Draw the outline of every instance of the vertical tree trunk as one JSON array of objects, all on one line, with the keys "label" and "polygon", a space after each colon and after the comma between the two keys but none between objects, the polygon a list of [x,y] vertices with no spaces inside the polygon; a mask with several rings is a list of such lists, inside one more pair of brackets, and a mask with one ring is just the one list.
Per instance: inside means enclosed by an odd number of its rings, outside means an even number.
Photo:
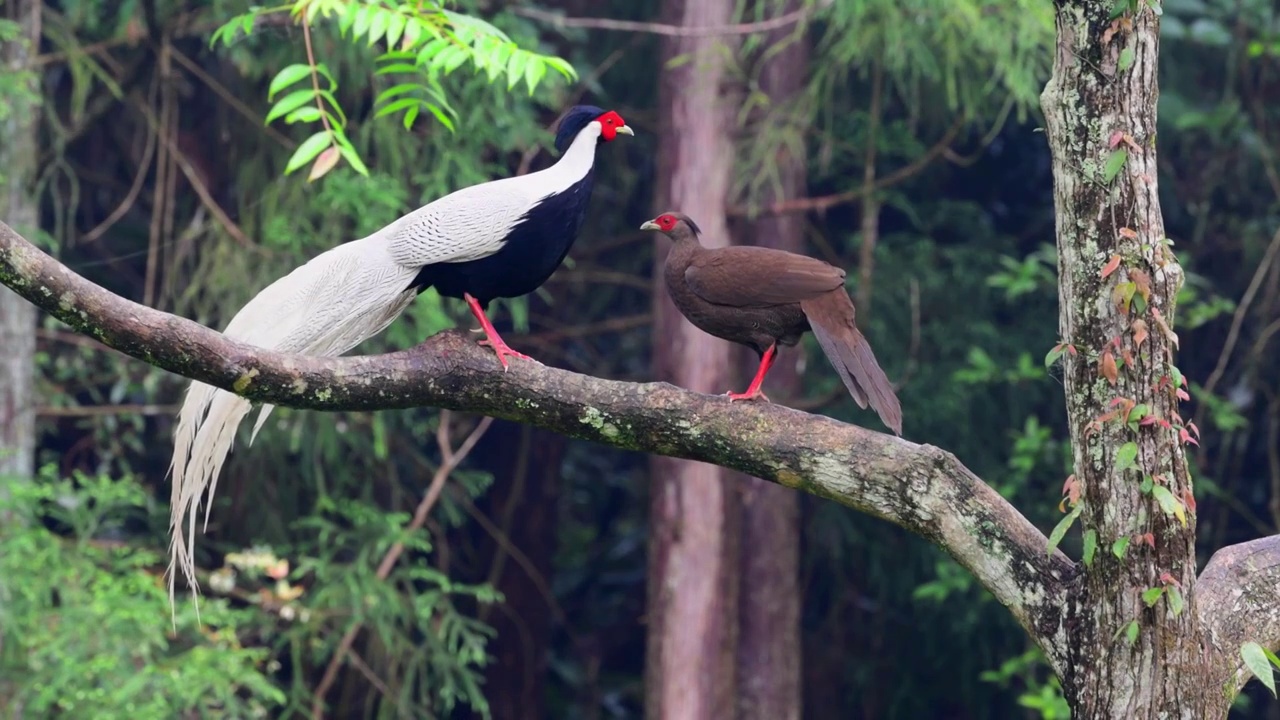
[{"label": "vertical tree trunk", "polygon": [[1177,344],[1171,328],[1182,271],[1166,246],[1157,192],[1156,137],[1158,18],[1147,0],[1134,0],[1120,17],[1110,20],[1114,0],[1061,0],[1055,5],[1058,40],[1053,76],[1041,97],[1053,159],[1062,341],[1070,345],[1062,356],[1075,470],[1067,490],[1079,492],[1084,543],[1098,547],[1073,593],[1065,624],[1069,656],[1062,683],[1076,720],[1103,718],[1212,718],[1225,716],[1227,697],[1201,670],[1205,656],[1195,603],[1194,507],[1181,432],[1188,431],[1178,413],[1173,356]]},{"label": "vertical tree trunk", "polygon": [[[790,488],[753,478],[746,478],[742,503],[740,622],[737,668],[739,720],[799,720],[802,706],[801,682],[802,662],[800,625],[801,601],[798,572],[800,551],[799,494]],[[806,82],[809,51],[806,36],[795,37],[795,27],[771,32],[765,44],[768,59],[764,61],[759,78],[760,90],[771,98],[766,122],[783,123],[798,116],[793,107]],[[804,214],[793,213],[763,218],[752,223],[750,236],[755,245],[804,253]],[[765,205],[805,195],[805,157],[792,154],[789,147],[781,146],[774,159],[780,186],[760,199]],[[800,395],[801,384],[798,370],[802,346],[797,346],[775,365],[768,378],[768,392],[781,403]],[[796,0],[785,0],[775,11],[779,13],[795,10],[801,4]],[[746,350],[738,352],[754,372],[758,357]]]},{"label": "vertical tree trunk", "polygon": [[[647,602],[646,717],[652,719],[727,720],[734,717],[737,610],[738,498],[724,471],[711,465],[656,457],[651,461],[652,493]],[[729,129],[733,126],[733,100],[722,96],[726,37],[665,38],[660,93],[661,110],[659,210],[678,209],[692,216],[704,231],[703,243],[714,245],[728,244],[726,205],[733,159]],[[675,309],[662,286],[661,265],[668,249],[665,237],[656,238],[655,307],[655,369],[657,377],[696,391],[721,394],[729,388],[730,344],[694,329]],[[664,0],[666,19],[687,27],[724,25],[731,22],[732,0]]]},{"label": "vertical tree trunk", "polygon": [[[33,472],[35,460],[34,365],[36,308],[9,290],[0,290],[0,479],[27,476]],[[3,128],[3,138],[0,142],[0,178],[4,220],[18,231],[34,237],[38,228],[38,210],[30,188],[36,164],[38,106],[5,97],[12,111]],[[5,71],[12,75],[27,72],[29,59],[37,48],[40,35],[40,0],[18,0],[9,5],[9,19],[20,24],[22,39],[5,43],[4,54]],[[39,90],[32,75],[32,92]]]},{"label": "vertical tree trunk", "polygon": [[487,606],[480,617],[490,623],[497,635],[488,647],[494,661],[486,668],[486,693],[494,720],[540,720],[547,717],[547,676],[550,646],[555,618],[539,583],[551,578],[556,544],[557,501],[566,439],[554,433],[506,421],[496,421],[476,447],[474,456],[499,479],[481,501],[490,519],[505,532],[510,546],[520,550],[540,578],[531,577],[529,569],[512,558],[508,548],[493,538],[483,543],[485,562],[491,570],[487,579],[504,595],[503,607]]}]

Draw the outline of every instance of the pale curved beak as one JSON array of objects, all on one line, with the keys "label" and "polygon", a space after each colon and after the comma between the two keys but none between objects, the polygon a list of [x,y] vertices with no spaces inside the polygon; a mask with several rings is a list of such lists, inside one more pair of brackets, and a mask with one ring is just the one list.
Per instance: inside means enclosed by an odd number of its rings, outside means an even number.
[{"label": "pale curved beak", "polygon": [[634,132],[628,125],[623,125],[616,128],[615,131],[618,134],[623,134],[634,137]]},{"label": "pale curved beak", "polygon": [[659,225],[652,221],[646,221],[639,229],[643,231],[648,230],[659,230],[661,229]]}]

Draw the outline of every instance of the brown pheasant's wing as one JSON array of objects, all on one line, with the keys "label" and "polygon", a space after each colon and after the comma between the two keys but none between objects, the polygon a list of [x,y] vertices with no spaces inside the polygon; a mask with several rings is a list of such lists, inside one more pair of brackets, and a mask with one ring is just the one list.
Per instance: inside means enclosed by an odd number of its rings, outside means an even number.
[{"label": "brown pheasant's wing", "polygon": [[764,307],[800,302],[844,286],[845,271],[820,260],[775,249],[759,247],[730,247],[710,250],[698,254],[685,271],[685,278],[691,290],[706,301],[719,305],[738,307]]}]

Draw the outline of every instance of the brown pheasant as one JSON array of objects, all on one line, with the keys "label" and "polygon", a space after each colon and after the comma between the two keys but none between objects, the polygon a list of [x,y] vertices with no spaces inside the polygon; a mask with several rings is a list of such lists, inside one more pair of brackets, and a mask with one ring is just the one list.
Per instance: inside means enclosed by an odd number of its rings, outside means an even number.
[{"label": "brown pheasant", "polygon": [[868,342],[856,327],[854,306],[844,287],[845,271],[820,260],[775,249],[755,247],[704,248],[699,241],[700,230],[691,218],[671,211],[643,224],[640,229],[661,231],[675,242],[667,257],[664,271],[667,289],[675,305],[690,322],[707,333],[754,349],[761,357],[759,369],[745,393],[727,393],[730,400],[768,399],[760,388],[775,359],[778,346],[795,346],[805,332],[812,330],[821,347],[859,407],[871,407],[898,436],[902,433],[901,406],[887,377],[878,364]]}]

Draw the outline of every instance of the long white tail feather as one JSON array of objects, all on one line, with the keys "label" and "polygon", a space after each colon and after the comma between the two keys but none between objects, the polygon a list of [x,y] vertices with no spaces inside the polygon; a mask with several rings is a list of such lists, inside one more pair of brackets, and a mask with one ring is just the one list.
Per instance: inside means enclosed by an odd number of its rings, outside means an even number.
[{"label": "long white tail feather", "polygon": [[[399,316],[417,295],[408,287],[422,266],[479,259],[499,252],[510,231],[532,207],[550,194],[566,190],[591,171],[601,126],[593,122],[581,131],[555,165],[533,173],[469,187],[440,198],[391,223],[367,237],[330,249],[270,285],[243,307],[227,325],[224,335],[265,349],[316,356],[339,356],[381,331]],[[174,607],[175,570],[180,571],[197,594],[193,554],[196,512],[202,495],[206,503],[206,521],[219,474],[239,425],[251,408],[249,401],[201,383],[193,383],[180,410],[172,466],[170,601]],[[250,439],[251,444],[273,409],[267,404],[256,419]]]},{"label": "long white tail feather", "polygon": [[[385,329],[417,296],[408,287],[417,270],[393,263],[379,238],[373,237],[343,245],[320,255],[264,289],[234,316],[223,333],[227,336],[266,349],[318,356],[338,356]],[[171,561],[167,572],[171,606],[175,605],[176,575],[180,571],[196,599],[198,587],[195,575],[194,548],[199,504],[204,500],[206,530],[219,476],[240,425],[252,409],[250,401],[201,382],[192,382],[179,413],[171,465]],[[254,424],[249,443],[254,440],[275,406],[264,404]]]}]

